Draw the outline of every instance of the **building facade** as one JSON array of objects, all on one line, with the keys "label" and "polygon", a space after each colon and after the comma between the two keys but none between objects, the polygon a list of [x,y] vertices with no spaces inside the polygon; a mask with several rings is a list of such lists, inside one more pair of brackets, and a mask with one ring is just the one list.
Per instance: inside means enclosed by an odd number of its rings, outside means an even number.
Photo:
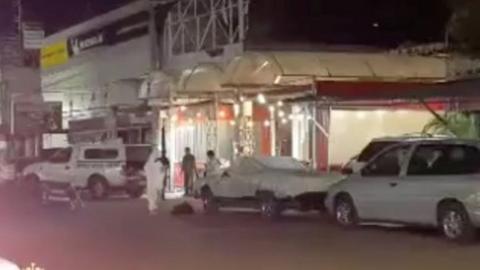
[{"label": "building facade", "polygon": [[[444,44],[437,42],[443,29],[430,29],[435,35],[419,40],[417,30],[430,24],[407,30],[404,35],[391,37],[389,44],[373,44],[378,36],[378,27],[390,22],[376,22],[368,27],[371,40],[323,40],[320,36],[311,37],[317,31],[304,25],[329,17],[323,11],[288,25],[301,10],[292,10],[291,1],[205,0],[179,0],[167,5],[153,6],[147,1],[137,1],[46,38],[42,52],[42,91],[46,102],[61,102],[63,114],[62,127],[69,130],[71,142],[100,140],[112,137],[122,137],[126,143],[151,143],[166,151],[176,168],[173,176],[182,177],[178,167],[185,147],[191,147],[199,160],[204,161],[206,150],[216,150],[221,158],[234,159],[238,154],[289,155],[311,163],[316,168],[325,169],[345,162],[373,137],[398,135],[417,131],[432,118],[428,109],[408,104],[418,101],[417,95],[427,99],[436,98],[436,94],[422,89],[464,79],[478,71],[479,61],[445,52]],[[430,44],[396,50],[406,36],[413,42]],[[442,20],[448,17],[439,6],[434,20]],[[449,100],[442,100],[436,110],[443,111],[448,107]],[[316,10],[305,2],[297,8]],[[368,131],[363,128],[366,123],[375,124]],[[358,135],[354,138],[348,138],[352,131]],[[287,38],[280,33],[295,35]],[[362,44],[344,44],[358,41]],[[409,121],[413,116],[419,121]],[[332,38],[338,36],[330,32]]]}]

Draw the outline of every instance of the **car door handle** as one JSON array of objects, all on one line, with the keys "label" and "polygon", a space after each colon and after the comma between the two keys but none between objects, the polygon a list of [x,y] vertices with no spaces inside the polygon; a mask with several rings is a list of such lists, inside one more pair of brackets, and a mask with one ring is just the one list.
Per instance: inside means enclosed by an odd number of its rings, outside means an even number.
[{"label": "car door handle", "polygon": [[390,185],[390,187],[397,187],[398,185],[399,184],[395,182],[391,182]]}]

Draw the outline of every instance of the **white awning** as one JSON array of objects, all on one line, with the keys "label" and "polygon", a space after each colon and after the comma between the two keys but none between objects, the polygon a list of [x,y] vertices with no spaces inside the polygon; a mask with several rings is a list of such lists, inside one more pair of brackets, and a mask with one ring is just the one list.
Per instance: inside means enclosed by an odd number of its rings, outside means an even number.
[{"label": "white awning", "polygon": [[203,63],[205,64],[200,64],[193,68],[184,70],[181,75],[178,82],[178,86],[177,93],[187,93],[210,92],[216,92],[223,91],[222,84],[223,75],[224,73],[222,69],[219,65],[212,63]]},{"label": "white awning", "polygon": [[253,87],[283,85],[303,85],[318,81],[387,81],[416,81],[435,82],[447,80],[447,62],[445,58],[439,57],[432,57],[416,56],[382,53],[320,52],[248,52],[236,58],[227,66],[224,79],[223,85],[233,87]]}]

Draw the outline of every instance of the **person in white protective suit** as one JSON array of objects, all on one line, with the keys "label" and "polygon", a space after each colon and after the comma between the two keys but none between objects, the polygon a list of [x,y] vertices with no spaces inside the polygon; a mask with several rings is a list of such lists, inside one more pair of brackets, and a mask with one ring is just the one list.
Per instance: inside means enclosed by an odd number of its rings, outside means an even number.
[{"label": "person in white protective suit", "polygon": [[163,184],[166,174],[166,169],[162,162],[159,159],[158,150],[154,147],[147,162],[144,167],[145,173],[146,173],[147,183],[146,193],[148,202],[148,209],[151,215],[155,215],[157,213],[159,202],[162,197],[164,185]]},{"label": "person in white protective suit", "polygon": [[221,163],[219,159],[217,157],[216,159],[215,153],[213,150],[209,150],[207,153],[207,160],[205,168],[205,177],[214,175],[221,174]]}]

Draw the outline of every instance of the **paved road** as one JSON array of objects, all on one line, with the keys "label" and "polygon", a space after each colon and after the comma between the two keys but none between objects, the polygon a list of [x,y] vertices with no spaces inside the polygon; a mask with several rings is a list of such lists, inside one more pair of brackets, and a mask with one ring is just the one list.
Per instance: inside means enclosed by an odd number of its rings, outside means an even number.
[{"label": "paved road", "polygon": [[60,207],[43,208],[3,196],[0,200],[0,255],[23,264],[32,261],[39,263],[48,270],[107,270],[196,269],[221,270],[250,269],[254,270],[311,269],[319,270],[364,269],[478,269],[480,262],[480,244],[463,247],[444,242],[435,232],[426,230],[393,229],[366,227],[351,231],[342,230],[323,217],[313,213],[306,215],[290,214],[278,223],[272,224],[262,221],[257,214],[245,212],[225,212],[213,217],[196,214],[191,216],[175,217],[168,214],[173,202],[164,205],[159,216],[151,217],[146,214],[144,200],[135,201],[123,199],[91,203],[81,213],[73,214]]}]

